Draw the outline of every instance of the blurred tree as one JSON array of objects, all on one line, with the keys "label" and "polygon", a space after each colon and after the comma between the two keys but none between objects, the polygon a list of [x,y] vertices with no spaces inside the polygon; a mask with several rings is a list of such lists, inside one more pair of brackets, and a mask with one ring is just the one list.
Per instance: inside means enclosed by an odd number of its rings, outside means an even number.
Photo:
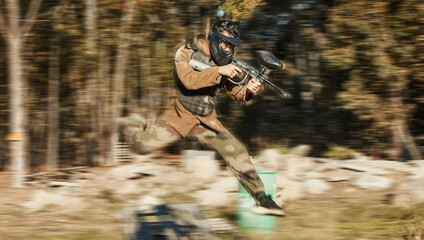
[{"label": "blurred tree", "polygon": [[[410,134],[407,122],[411,115],[411,105],[405,102],[405,93],[408,89],[408,81],[405,77],[405,71],[399,67],[390,55],[390,51],[393,47],[398,45],[392,34],[390,14],[387,1],[358,1],[352,2],[334,1],[338,3],[329,12],[328,18],[327,33],[325,37],[325,44],[326,48],[323,53],[323,57],[326,64],[326,69],[334,74],[343,72],[346,80],[343,84],[343,90],[338,95],[338,102],[341,108],[351,111],[357,119],[346,123],[349,127],[349,131],[354,138],[361,139],[363,146],[368,146],[372,154],[381,156],[388,155],[394,159],[400,159],[401,145],[407,150],[413,159],[422,158]],[[384,151],[388,149],[394,150],[391,152]]]},{"label": "blurred tree", "polygon": [[396,43],[388,51],[394,62],[403,73],[403,80],[408,89],[403,92],[404,102],[412,106],[411,113],[406,121],[411,130],[411,134],[415,136],[422,141],[424,134],[424,45],[424,37],[422,28],[424,21],[424,9],[422,6],[422,1],[416,0],[408,0],[404,1],[392,1],[388,6],[388,11],[391,17],[389,28],[391,36]]},{"label": "blurred tree", "polygon": [[265,2],[264,0],[220,0],[221,8],[226,13],[225,17],[232,20],[237,21],[242,20],[251,19],[258,7],[266,3]]},{"label": "blurred tree", "polygon": [[21,16],[21,3],[17,0],[9,0],[5,3],[7,11],[7,23],[5,17],[0,10],[0,30],[2,35],[5,39],[8,52],[9,80],[9,96],[10,102],[9,106],[10,110],[9,131],[8,139],[10,142],[10,151],[11,161],[14,166],[15,174],[15,178],[13,182],[13,186],[20,187],[22,183],[22,179],[25,168],[26,138],[25,116],[26,114],[24,105],[25,93],[25,88],[23,70],[22,51],[27,36],[37,16],[41,4],[41,0],[32,0],[29,4],[25,18]]},{"label": "blurred tree", "polygon": [[116,59],[115,63],[113,79],[113,98],[111,107],[112,107],[110,118],[111,122],[110,127],[110,131],[112,134],[110,146],[111,152],[109,162],[113,161],[116,155],[115,150],[115,144],[118,140],[116,119],[119,117],[123,108],[122,104],[123,100],[124,88],[125,72],[127,65],[128,56],[129,48],[129,30],[133,22],[136,3],[134,0],[126,0],[125,5],[124,12],[122,15],[121,24],[121,28],[119,34],[119,39],[117,49]]},{"label": "blurred tree", "polygon": [[[58,167],[59,145],[59,115],[59,103],[60,81],[60,32],[55,28],[56,24],[52,24],[54,33],[50,40],[49,45],[49,55],[48,78],[48,104],[47,109],[48,113],[48,125],[47,148],[47,169],[54,169]],[[61,18],[62,12],[63,0],[60,5],[53,10],[52,15],[52,20],[57,20]]]}]

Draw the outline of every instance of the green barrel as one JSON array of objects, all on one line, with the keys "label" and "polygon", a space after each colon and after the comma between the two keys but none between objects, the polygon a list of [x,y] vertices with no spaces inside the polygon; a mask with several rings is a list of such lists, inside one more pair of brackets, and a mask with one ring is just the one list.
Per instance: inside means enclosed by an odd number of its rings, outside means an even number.
[{"label": "green barrel", "polygon": [[[271,232],[275,229],[276,221],[276,216],[266,215],[261,215],[255,214],[250,211],[250,208],[256,204],[253,198],[244,188],[241,184],[239,184],[238,213],[238,223],[242,230],[249,231],[267,232]],[[276,195],[276,175],[275,171],[265,170],[257,170],[257,172],[264,184],[266,194],[271,196],[272,199],[275,199]]]}]

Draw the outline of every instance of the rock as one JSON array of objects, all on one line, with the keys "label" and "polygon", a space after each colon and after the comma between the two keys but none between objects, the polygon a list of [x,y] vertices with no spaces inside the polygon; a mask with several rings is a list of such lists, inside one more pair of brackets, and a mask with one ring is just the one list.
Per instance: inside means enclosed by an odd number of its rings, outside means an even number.
[{"label": "rock", "polygon": [[408,161],[407,164],[414,167],[424,167],[424,160],[411,160],[413,161]]},{"label": "rock", "polygon": [[303,186],[306,192],[313,194],[322,194],[331,189],[332,188],[331,185],[324,181],[319,179],[310,179],[303,182]]},{"label": "rock", "polygon": [[394,196],[392,204],[395,206],[400,207],[410,207],[416,204],[424,202],[424,178],[416,179],[412,179],[410,178],[405,180],[401,183],[397,187],[395,196]]},{"label": "rock", "polygon": [[291,201],[299,199],[303,197],[303,190],[302,184],[296,181],[291,180],[287,178],[281,177],[283,176],[278,176],[277,179],[277,188],[278,190],[276,196],[277,194],[278,203],[282,204],[288,201]]},{"label": "rock", "polygon": [[347,188],[343,190],[343,191],[347,193],[351,193],[357,191],[355,188]]},{"label": "rock", "polygon": [[252,160],[255,164],[255,166],[262,169],[277,170],[281,170],[286,168],[285,163],[284,165],[285,162],[281,159],[282,155],[280,151],[276,149],[267,149],[263,151],[262,151],[259,156]]},{"label": "rock", "polygon": [[151,196],[142,196],[144,197],[140,197],[137,201],[138,207],[140,210],[146,209],[150,209],[158,205],[162,204],[162,201],[159,199],[155,197]]},{"label": "rock", "polygon": [[296,179],[301,180],[305,177],[305,173],[308,172],[313,171],[316,166],[313,161],[309,158],[294,156],[288,156],[285,158],[287,163],[287,168],[286,172],[287,176],[293,179]]},{"label": "rock", "polygon": [[119,187],[115,188],[116,192],[116,193],[121,194],[135,194],[140,192],[140,189],[137,182],[133,181],[124,181]]},{"label": "rock", "polygon": [[216,152],[212,151],[187,150],[183,151],[184,159],[184,169],[186,172],[193,173],[197,177],[206,179],[215,177],[218,173],[220,169],[219,164],[215,158],[215,153]]},{"label": "rock", "polygon": [[50,181],[46,183],[46,186],[49,187],[56,188],[60,187],[67,188],[75,188],[80,186],[81,185],[75,182],[71,182],[57,181]]},{"label": "rock", "polygon": [[218,179],[218,181],[208,185],[208,189],[195,192],[194,196],[201,205],[224,206],[230,204],[234,204],[235,199],[237,198],[238,190],[238,180],[234,177],[225,177]]},{"label": "rock", "polygon": [[[313,170],[316,172],[325,172],[331,170],[335,170],[339,168],[339,165],[337,160],[329,160],[331,161],[323,162],[319,162],[324,164],[318,166]],[[315,158],[314,161],[315,162],[317,162]]]},{"label": "rock", "polygon": [[292,155],[304,157],[308,156],[308,155],[312,149],[313,148],[309,145],[298,145],[291,150],[289,154]]},{"label": "rock", "polygon": [[346,169],[359,172],[366,172],[370,174],[377,175],[384,175],[392,173],[389,171],[377,168],[369,167],[361,164],[355,163],[350,163],[350,161],[340,161],[338,165],[339,165],[339,168]]},{"label": "rock", "polygon": [[151,170],[151,166],[150,164],[146,164],[138,165],[133,164],[129,165],[125,165],[117,167],[114,168],[108,171],[108,177],[113,179],[120,180],[125,180],[134,178],[138,178],[142,175],[139,175],[150,171]]},{"label": "rock", "polygon": [[422,165],[418,165],[416,166],[411,168],[409,172],[407,172],[411,175],[410,178],[413,179],[419,179],[424,178],[424,165],[420,166]]},{"label": "rock", "polygon": [[356,160],[364,161],[368,161],[370,160],[369,157],[368,158],[365,154],[356,152],[356,153],[353,154],[353,158]]},{"label": "rock", "polygon": [[348,181],[353,179],[357,174],[357,173],[351,171],[340,169],[336,170],[323,173],[322,174],[322,178],[330,182],[335,182]]},{"label": "rock", "polygon": [[237,193],[227,193],[219,191],[209,190],[203,190],[193,193],[196,195],[194,195],[197,200],[201,205],[210,206],[230,206],[235,204],[236,202],[237,197]]},{"label": "rock", "polygon": [[225,178],[221,178],[216,182],[210,185],[209,186],[210,189],[214,191],[225,192],[237,192],[238,190],[239,184],[236,178],[234,177],[223,177]]},{"label": "rock", "polygon": [[385,177],[377,176],[366,173],[362,174],[360,174],[357,178],[352,184],[352,185],[363,189],[376,190],[381,190],[389,188],[392,185],[393,181],[392,179]]},{"label": "rock", "polygon": [[64,192],[50,192],[43,190],[39,190],[34,193],[31,200],[23,204],[23,206],[32,212],[38,211],[43,209],[51,205],[57,206],[65,210],[74,211],[81,210],[81,208],[85,207],[85,203],[84,203],[83,199],[79,198],[80,197],[71,196]]},{"label": "rock", "polygon": [[362,165],[362,166],[366,166],[374,168],[384,169],[389,170],[395,172],[400,172],[407,173],[414,169],[413,168],[413,167],[403,162],[396,161],[380,160],[347,160],[349,161],[345,161],[345,162]]}]

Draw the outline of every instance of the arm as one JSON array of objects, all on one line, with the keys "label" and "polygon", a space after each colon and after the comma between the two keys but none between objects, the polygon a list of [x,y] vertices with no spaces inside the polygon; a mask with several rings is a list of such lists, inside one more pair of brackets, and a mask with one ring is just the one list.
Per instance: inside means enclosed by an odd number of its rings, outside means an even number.
[{"label": "arm", "polygon": [[261,82],[257,81],[257,80],[253,78],[245,85],[238,85],[230,84],[232,85],[227,85],[227,93],[233,97],[236,101],[240,102],[245,103],[251,100],[256,93],[260,90],[261,86]]},{"label": "arm", "polygon": [[193,50],[187,48],[181,47],[177,52],[175,58],[175,66],[178,77],[186,89],[193,90],[208,87],[219,84],[222,80],[222,76],[226,76],[232,78],[238,74],[242,70],[236,66],[232,64],[228,64],[223,66],[215,67],[208,67],[207,65],[203,64],[205,67],[196,70],[189,64],[191,59],[191,55],[193,54]]},{"label": "arm", "polygon": [[219,72],[219,67],[213,67],[207,68],[202,71],[197,71],[192,68],[189,64],[190,59],[193,52],[194,51],[183,46],[177,52],[174,60],[175,62],[175,67],[177,75],[184,87],[190,90],[200,89],[201,88],[208,87],[219,84],[221,80],[222,76]]}]

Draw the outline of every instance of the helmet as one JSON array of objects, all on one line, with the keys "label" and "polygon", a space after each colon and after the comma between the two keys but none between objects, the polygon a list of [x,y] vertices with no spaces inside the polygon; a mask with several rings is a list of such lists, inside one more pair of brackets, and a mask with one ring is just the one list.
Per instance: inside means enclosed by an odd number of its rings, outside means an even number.
[{"label": "helmet", "polygon": [[[222,66],[231,63],[237,47],[241,46],[241,42],[239,38],[238,39],[239,34],[239,30],[236,24],[230,21],[226,20],[221,20],[214,24],[211,35],[209,37],[209,45],[211,53],[211,56],[213,60],[218,66]],[[235,46],[229,50],[224,49],[221,44],[223,42]],[[226,31],[234,37],[232,37],[223,34],[224,31]]]}]

